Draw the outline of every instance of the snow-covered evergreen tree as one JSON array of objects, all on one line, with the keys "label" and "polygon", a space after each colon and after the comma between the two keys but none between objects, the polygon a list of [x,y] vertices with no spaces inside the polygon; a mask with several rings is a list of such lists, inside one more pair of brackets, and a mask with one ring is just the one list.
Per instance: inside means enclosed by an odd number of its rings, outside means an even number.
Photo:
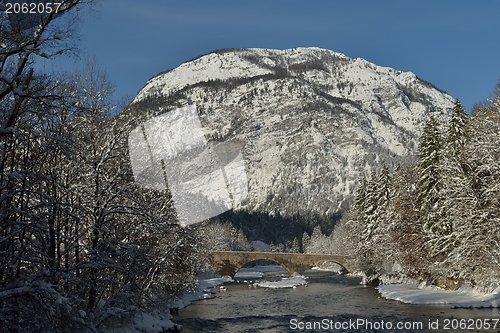
[{"label": "snow-covered evergreen tree", "polygon": [[443,235],[449,234],[451,231],[448,225],[441,223],[441,206],[443,197],[441,192],[442,186],[442,172],[441,168],[443,141],[437,120],[431,115],[425,124],[419,144],[417,168],[419,175],[419,194],[418,198],[421,203],[420,215],[423,223],[423,230],[430,242],[431,251],[434,251],[434,243]]},{"label": "snow-covered evergreen tree", "polygon": [[324,235],[322,231],[321,232],[321,227],[322,226],[318,225],[313,229],[313,231],[308,242],[307,241],[307,246],[304,247],[304,253],[316,254],[327,253],[329,248],[327,244],[328,242],[328,237]]},{"label": "snow-covered evergreen tree", "polygon": [[365,178],[364,174],[359,183],[355,193],[353,209],[355,213],[355,217],[354,217],[360,224],[364,224],[364,211],[366,195],[367,181],[366,176]]},{"label": "snow-covered evergreen tree", "polygon": [[447,260],[451,251],[458,246],[459,239],[464,237],[460,230],[466,230],[460,227],[470,219],[474,219],[477,211],[474,205],[474,199],[470,196],[471,192],[470,184],[464,171],[465,163],[461,156],[466,140],[466,125],[469,119],[468,113],[464,110],[460,102],[456,100],[450,114],[444,140],[444,144],[441,150],[440,168],[441,172],[440,177],[440,197],[436,211],[438,212],[439,224],[444,232],[433,236],[431,244],[432,254],[441,259],[433,266],[435,276],[446,276],[451,279],[454,274],[450,274],[447,270],[452,267],[458,267],[455,265],[449,265],[449,260]]},{"label": "snow-covered evergreen tree", "polygon": [[401,275],[422,280],[428,278],[429,252],[426,247],[420,216],[420,203],[418,199],[418,173],[414,166],[400,168],[393,174],[391,184],[393,190],[393,194],[388,209],[387,218],[390,222],[387,232],[389,233],[394,244],[395,256],[394,260],[399,262],[402,267]]},{"label": "snow-covered evergreen tree", "polygon": [[203,247],[207,254],[216,251],[248,251],[252,248],[250,242],[244,234],[242,229],[237,229],[229,222],[221,223],[213,221],[215,222],[210,222],[204,223],[199,227],[197,231],[202,241]]},{"label": "snow-covered evergreen tree", "polygon": [[[450,257],[450,266],[455,262],[454,267],[459,271],[453,270],[463,280],[482,290],[491,291],[498,286],[497,277],[500,272],[500,264],[498,260],[500,253],[498,245],[500,241],[499,235],[500,231],[500,155],[500,110],[492,104],[489,108],[470,121],[468,134],[463,156],[464,181],[456,181],[454,186],[461,186],[456,191],[455,215],[459,216],[460,224],[456,225],[458,242]],[[460,270],[461,267],[468,267],[468,270]]]},{"label": "snow-covered evergreen tree", "polygon": [[[465,284],[490,292],[499,286],[497,277],[500,273],[500,236],[500,134],[500,111],[493,102],[486,106],[471,120],[458,101],[456,101],[445,131],[441,134],[440,126],[432,116],[428,120],[420,140],[418,161],[415,166],[398,168],[390,178],[386,169],[382,170],[379,176],[374,175],[357,190],[351,217],[343,227],[349,231],[351,241],[356,244],[353,251],[354,263],[367,277],[367,281],[375,280],[384,275],[393,274],[431,282],[447,288],[456,288]],[[331,239],[339,239],[337,232],[337,227]],[[500,92],[494,100],[500,100]]]},{"label": "snow-covered evergreen tree", "polygon": [[459,100],[455,100],[455,104],[451,111],[449,118],[448,125],[445,138],[446,139],[445,148],[445,155],[453,156],[457,156],[460,152],[464,145],[465,139],[465,126],[469,120],[469,116],[462,106]]},{"label": "snow-covered evergreen tree", "polygon": [[300,253],[300,245],[298,239],[295,237],[293,241],[288,244],[287,248],[287,252],[294,253]]},{"label": "snow-covered evergreen tree", "polygon": [[376,214],[377,216],[377,220],[379,221],[384,218],[386,214],[387,208],[390,202],[392,193],[391,192],[391,179],[389,169],[384,165],[381,170],[378,179],[376,183],[376,190],[377,210]]},{"label": "snow-covered evergreen tree", "polygon": [[377,226],[378,212],[377,208],[378,203],[377,192],[377,181],[378,177],[375,171],[372,171],[371,177],[367,182],[365,193],[365,196],[363,201],[362,212],[361,218],[364,224],[363,229],[363,238],[367,243],[371,238],[373,233]]},{"label": "snow-covered evergreen tree", "polygon": [[306,248],[310,245],[311,239],[308,233],[306,232],[304,232],[301,239],[301,244],[302,252],[306,253]]}]

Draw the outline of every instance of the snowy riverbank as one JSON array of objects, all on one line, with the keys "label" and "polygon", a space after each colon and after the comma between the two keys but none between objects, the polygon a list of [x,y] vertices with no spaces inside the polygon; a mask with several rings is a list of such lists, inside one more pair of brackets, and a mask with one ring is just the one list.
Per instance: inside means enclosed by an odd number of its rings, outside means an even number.
[{"label": "snowy riverbank", "polygon": [[[275,274],[279,271],[284,269],[279,266],[258,266],[250,268],[241,268],[234,280],[229,277],[202,276],[199,280],[199,284],[195,291],[183,295],[171,303],[162,311],[138,314],[128,323],[122,323],[109,332],[132,333],[141,333],[145,332],[158,333],[170,330],[174,331],[182,328],[173,322],[173,317],[170,313],[169,308],[184,308],[195,301],[214,298],[219,293],[223,293],[231,289],[231,285],[223,285],[234,282],[245,283],[252,287],[257,287],[269,289],[290,288],[307,285],[307,277],[296,273],[291,276]],[[451,308],[471,308],[500,307],[500,288],[489,294],[481,293],[471,288],[462,288],[456,291],[450,291],[409,280],[401,281],[388,280],[377,288],[381,295],[385,298],[413,304],[449,304]],[[266,273],[276,272],[270,281],[266,281]]]},{"label": "snowy riverbank", "polygon": [[377,287],[381,295],[385,298],[400,301],[404,303],[419,304],[449,304],[453,308],[479,308],[500,307],[500,288],[498,288],[492,293],[481,293],[469,287],[463,287],[455,291],[445,290],[435,286],[430,286],[423,283],[421,284],[384,284]]},{"label": "snowy riverbank", "polygon": [[[183,295],[169,304],[169,308],[174,308],[181,309],[186,307],[195,301],[214,298],[217,292],[225,292],[229,287],[222,286],[226,283],[236,282],[247,283],[251,286],[273,289],[286,288],[293,288],[307,284],[306,277],[296,273],[289,277],[282,276],[280,281],[261,281],[253,283],[255,280],[262,279],[266,273],[284,270],[281,266],[275,265],[259,266],[240,269],[236,275],[234,280],[228,276],[220,277],[213,275],[200,277],[198,287],[192,292],[183,294]],[[158,333],[170,330],[180,330],[181,326],[176,324],[172,321],[173,317],[168,309],[162,312],[160,310],[153,313],[141,313],[136,315],[130,323],[123,323],[109,332],[132,333],[140,333],[145,332]]]},{"label": "snowy riverbank", "polygon": [[199,284],[193,292],[183,294],[182,296],[172,301],[163,311],[159,310],[153,311],[149,313],[139,313],[129,320],[125,320],[114,325],[107,331],[115,333],[142,333],[146,332],[151,333],[161,333],[169,330],[174,331],[180,331],[182,327],[172,321],[173,317],[170,312],[170,308],[182,309],[194,302],[200,300],[214,298],[216,293],[211,289],[229,282],[233,282],[232,278],[227,277],[206,277],[199,280]]}]

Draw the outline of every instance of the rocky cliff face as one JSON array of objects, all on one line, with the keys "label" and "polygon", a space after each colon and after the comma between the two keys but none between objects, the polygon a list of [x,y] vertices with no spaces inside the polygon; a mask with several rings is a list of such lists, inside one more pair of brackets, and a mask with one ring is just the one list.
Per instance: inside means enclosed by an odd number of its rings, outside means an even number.
[{"label": "rocky cliff face", "polygon": [[190,103],[196,104],[206,139],[214,142],[227,141],[239,142],[243,153],[248,180],[248,197],[236,208],[250,212],[263,212],[284,217],[297,215],[308,216],[312,215],[327,219],[342,213],[348,206],[360,175],[369,173],[385,164],[391,167],[414,158],[420,133],[427,116],[430,112],[443,121],[453,102],[453,98],[413,74],[375,65],[363,59],[352,59],[338,53],[318,48],[297,48],[286,50],[258,49],[239,49],[218,51],[202,56],[152,78],[139,93],[128,110],[144,119]]}]

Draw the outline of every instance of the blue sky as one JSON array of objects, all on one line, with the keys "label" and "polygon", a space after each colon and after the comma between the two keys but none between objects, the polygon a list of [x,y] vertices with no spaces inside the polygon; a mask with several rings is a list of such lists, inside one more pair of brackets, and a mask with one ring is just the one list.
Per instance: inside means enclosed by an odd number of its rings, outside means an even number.
[{"label": "blue sky", "polygon": [[[343,53],[350,57],[360,57],[376,64],[414,73],[421,78],[434,84],[462,102],[469,111],[473,104],[489,97],[500,77],[500,1],[421,0],[417,1],[259,1],[241,1],[98,0],[93,11],[82,10],[80,26],[80,55],[95,56],[116,87],[115,100],[125,96],[134,97],[150,78],[163,71],[177,66],[186,61],[214,50],[224,48],[257,47],[283,49],[295,47],[315,46]],[[81,61],[73,59],[60,59],[45,65],[59,69],[70,69],[81,66]]]}]

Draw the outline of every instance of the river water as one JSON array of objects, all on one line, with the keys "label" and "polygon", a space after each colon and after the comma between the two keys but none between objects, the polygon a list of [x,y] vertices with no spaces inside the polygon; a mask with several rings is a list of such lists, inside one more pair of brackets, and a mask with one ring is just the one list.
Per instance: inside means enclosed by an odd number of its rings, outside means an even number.
[{"label": "river water", "polygon": [[303,274],[309,277],[307,286],[274,290],[252,287],[243,282],[226,284],[227,291],[221,291],[218,287],[214,289],[217,296],[213,299],[199,301],[181,310],[173,320],[183,326],[183,332],[227,332],[231,333],[244,332],[370,332],[500,332],[500,322],[494,326],[500,317],[498,309],[452,309],[447,305],[416,305],[406,304],[381,298],[375,288],[361,285],[359,278],[345,276],[323,271],[308,270]]}]

